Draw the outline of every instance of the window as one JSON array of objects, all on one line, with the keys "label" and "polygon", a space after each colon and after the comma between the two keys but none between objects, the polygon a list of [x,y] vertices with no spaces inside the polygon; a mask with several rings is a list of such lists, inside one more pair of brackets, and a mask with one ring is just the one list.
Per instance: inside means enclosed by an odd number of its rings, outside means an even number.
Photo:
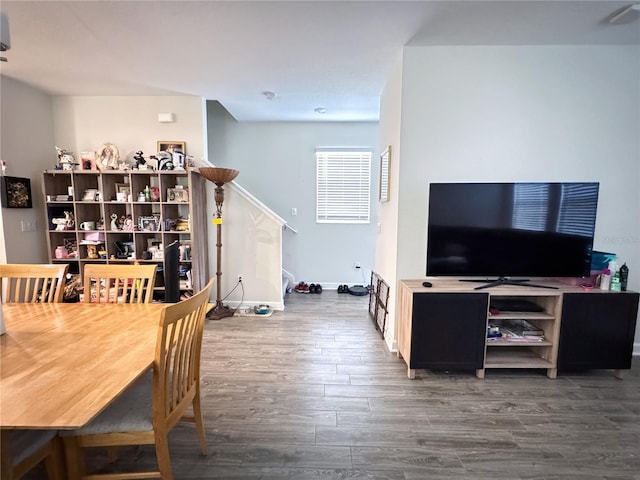
[{"label": "window", "polygon": [[370,191],[371,151],[360,149],[318,149],[316,153],[317,176],[316,181],[316,222],[321,223],[370,223]]}]

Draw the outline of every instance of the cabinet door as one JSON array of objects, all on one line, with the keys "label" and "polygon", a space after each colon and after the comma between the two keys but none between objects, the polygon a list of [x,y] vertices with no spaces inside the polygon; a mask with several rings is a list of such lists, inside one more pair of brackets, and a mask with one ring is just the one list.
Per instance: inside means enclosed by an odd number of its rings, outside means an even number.
[{"label": "cabinet door", "polygon": [[558,359],[558,368],[563,370],[580,369],[629,369],[631,365],[635,327],[638,310],[639,293],[631,292],[624,293],[564,294],[563,301]]},{"label": "cabinet door", "polygon": [[480,293],[416,293],[413,297],[413,308],[410,368],[453,369],[482,369],[483,363],[488,307],[488,294]]}]

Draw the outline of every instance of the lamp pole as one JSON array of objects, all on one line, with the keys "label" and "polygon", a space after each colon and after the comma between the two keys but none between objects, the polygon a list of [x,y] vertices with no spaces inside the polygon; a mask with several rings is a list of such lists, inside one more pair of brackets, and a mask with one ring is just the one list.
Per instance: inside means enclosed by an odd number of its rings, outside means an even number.
[{"label": "lamp pole", "polygon": [[198,170],[207,180],[211,181],[216,185],[214,198],[216,206],[216,210],[213,221],[216,226],[216,248],[217,252],[216,259],[216,301],[215,306],[207,315],[207,319],[217,320],[234,315],[235,311],[229,307],[224,305],[222,299],[222,287],[221,283],[222,271],[221,263],[222,259],[222,208],[224,201],[224,184],[233,180],[239,173],[237,170],[223,168],[203,167]]}]

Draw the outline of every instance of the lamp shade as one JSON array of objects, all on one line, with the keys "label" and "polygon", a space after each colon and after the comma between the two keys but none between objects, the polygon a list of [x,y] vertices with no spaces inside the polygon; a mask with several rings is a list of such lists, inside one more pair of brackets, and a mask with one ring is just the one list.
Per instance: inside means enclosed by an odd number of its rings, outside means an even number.
[{"label": "lamp shade", "polygon": [[223,184],[231,181],[235,179],[238,175],[239,171],[234,169],[213,167],[200,167],[199,170],[200,174],[208,180],[214,183],[219,186]]}]

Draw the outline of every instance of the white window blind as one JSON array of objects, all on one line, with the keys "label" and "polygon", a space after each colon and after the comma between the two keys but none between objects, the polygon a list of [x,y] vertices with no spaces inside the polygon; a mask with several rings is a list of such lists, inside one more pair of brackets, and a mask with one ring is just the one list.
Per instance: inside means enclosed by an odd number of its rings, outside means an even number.
[{"label": "white window blind", "polygon": [[371,151],[359,150],[337,150],[316,150],[316,165],[317,169],[316,188],[316,222],[321,223],[370,223],[370,197]]}]

